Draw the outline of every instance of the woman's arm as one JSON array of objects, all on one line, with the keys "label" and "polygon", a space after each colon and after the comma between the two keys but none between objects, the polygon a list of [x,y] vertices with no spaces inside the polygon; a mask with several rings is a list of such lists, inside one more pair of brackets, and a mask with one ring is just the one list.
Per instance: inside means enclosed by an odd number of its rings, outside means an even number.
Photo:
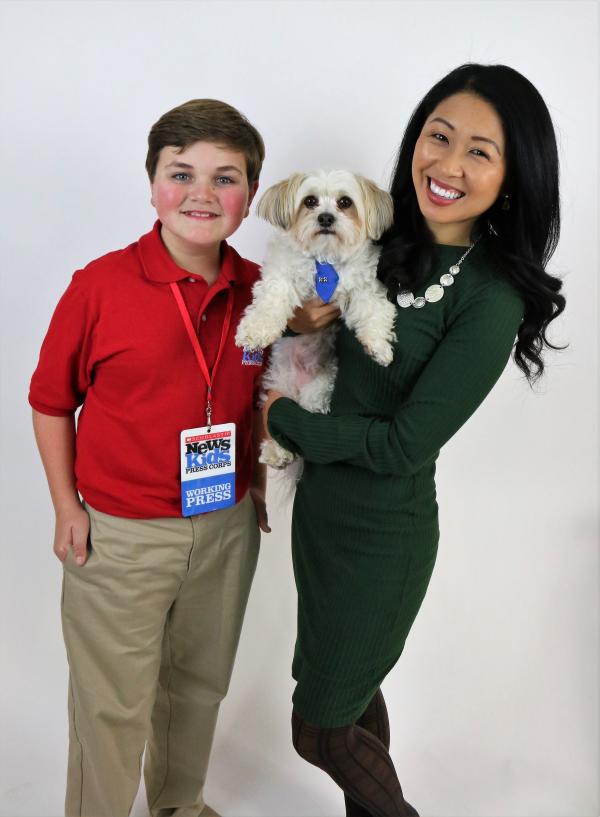
[{"label": "woman's arm", "polygon": [[54,544],[54,552],[61,562],[66,558],[69,548],[73,548],[77,564],[81,565],[85,563],[87,556],[87,542],[89,531],[89,516],[82,506],[75,485],[74,465],[75,455],[75,425],[74,416],[52,416],[43,414],[33,409],[33,424],[36,439],[45,471],[56,516]]},{"label": "woman's arm", "polygon": [[369,469],[377,473],[410,476],[434,458],[442,446],[467,420],[487,395],[501,374],[509,357],[523,313],[523,304],[518,294],[508,287],[490,285],[473,297],[456,317],[410,393],[393,418],[386,419],[358,416],[334,416],[309,413],[288,398],[277,399],[269,409],[268,431],[282,446],[315,463],[344,462]]}]

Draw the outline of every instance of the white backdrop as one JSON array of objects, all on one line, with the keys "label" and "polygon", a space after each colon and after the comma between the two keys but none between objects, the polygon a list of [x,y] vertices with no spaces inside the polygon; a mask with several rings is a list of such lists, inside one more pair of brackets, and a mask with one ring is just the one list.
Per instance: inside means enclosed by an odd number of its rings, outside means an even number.
[{"label": "white backdrop", "polygon": [[[597,278],[598,8],[595,2],[21,2],[0,3],[1,42],[2,292],[2,630],[0,806],[1,817],[55,817],[61,813],[66,762],[66,668],[59,616],[61,570],[51,551],[53,513],[31,430],[26,390],[51,313],[74,270],[95,257],[136,240],[154,222],[144,170],[147,130],[162,112],[192,97],[218,97],[240,108],[262,132],[268,148],[261,189],[295,170],[327,165],[355,168],[387,186],[401,134],[411,111],[427,89],[450,69],[466,61],[503,62],[523,72],[544,95],[557,127],[562,167],[563,234],[550,270],[564,278],[568,308],[551,335],[569,350],[549,356],[547,377],[532,393],[511,362],[491,397],[440,456],[438,487],[442,533],[439,557],[429,591],[402,658],[384,685],[392,722],[392,753],[408,799],[425,815],[496,817],[590,817],[598,814],[598,637],[596,284]],[[320,817],[343,814],[342,796],[325,775],[297,758],[289,742],[291,680],[289,670],[294,638],[295,598],[289,551],[289,511],[271,507],[273,533],[264,540],[230,693],[222,708],[207,794],[210,802],[227,817]],[[246,256],[260,261],[270,228],[251,216],[231,242]],[[147,814],[140,797],[133,814]]]}]

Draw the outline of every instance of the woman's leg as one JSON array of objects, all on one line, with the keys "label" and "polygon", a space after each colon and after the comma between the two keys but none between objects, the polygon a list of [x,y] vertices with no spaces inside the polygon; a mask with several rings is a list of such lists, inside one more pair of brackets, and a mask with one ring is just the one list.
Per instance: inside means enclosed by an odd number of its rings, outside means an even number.
[{"label": "woman's leg", "polygon": [[[390,742],[390,733],[388,716],[384,698],[380,688],[378,689],[365,711],[357,721],[356,725],[361,727],[377,737],[389,752]],[[370,813],[357,803],[350,797],[344,793],[346,812],[346,817],[371,817]]]},{"label": "woman's leg", "polygon": [[[416,814],[415,810],[405,802],[397,775],[386,747],[378,737],[357,724],[335,728],[322,728],[306,722],[294,711],[292,717],[293,743],[297,751],[304,759],[328,773],[351,799],[368,817],[406,817]],[[355,817],[362,817],[361,812],[354,812]]]},{"label": "woman's leg", "polygon": [[378,689],[367,708],[356,723],[363,728],[375,735],[385,746],[388,751],[390,746],[390,728],[388,715],[384,697],[380,689]]}]

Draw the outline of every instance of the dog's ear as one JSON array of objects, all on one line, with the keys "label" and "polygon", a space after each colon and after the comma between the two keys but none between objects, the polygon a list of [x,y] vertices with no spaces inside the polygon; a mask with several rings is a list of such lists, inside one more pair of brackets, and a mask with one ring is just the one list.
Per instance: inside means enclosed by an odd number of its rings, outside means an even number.
[{"label": "dog's ear", "polygon": [[306,178],[305,174],[296,173],[289,178],[267,189],[259,201],[256,210],[257,215],[272,224],[288,231],[295,216],[295,200],[297,192],[301,184]]},{"label": "dog's ear", "polygon": [[385,230],[392,226],[393,222],[393,201],[389,193],[378,187],[373,181],[361,176],[356,177],[363,193],[365,208],[365,226],[368,238],[375,240],[379,239]]}]

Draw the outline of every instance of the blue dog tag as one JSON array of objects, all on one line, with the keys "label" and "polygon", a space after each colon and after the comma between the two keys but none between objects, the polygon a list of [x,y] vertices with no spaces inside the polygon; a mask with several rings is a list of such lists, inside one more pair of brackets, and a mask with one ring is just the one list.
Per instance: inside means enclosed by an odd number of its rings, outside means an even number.
[{"label": "blue dog tag", "polygon": [[337,286],[339,281],[339,277],[335,269],[332,265],[315,261],[316,270],[315,275],[315,289],[317,294],[324,303],[328,303],[333,295]]}]

